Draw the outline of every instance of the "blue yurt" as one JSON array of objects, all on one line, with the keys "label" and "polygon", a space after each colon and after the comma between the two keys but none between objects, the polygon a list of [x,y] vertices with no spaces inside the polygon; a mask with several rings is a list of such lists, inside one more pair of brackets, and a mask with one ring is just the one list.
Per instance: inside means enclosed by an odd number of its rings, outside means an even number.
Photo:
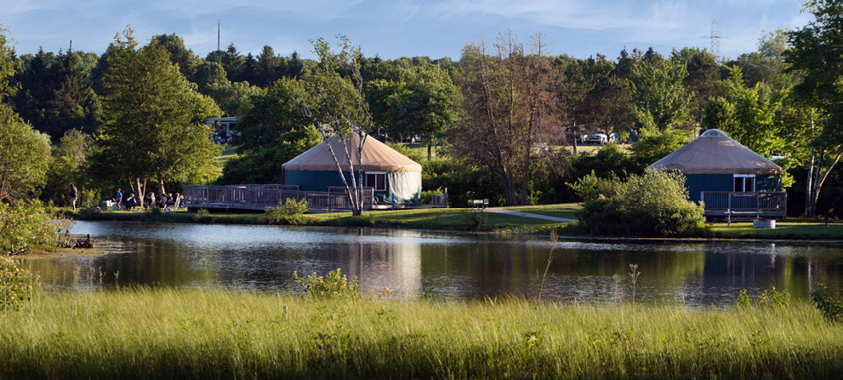
[{"label": "blue yurt", "polygon": [[691,200],[700,202],[702,191],[721,192],[782,192],[782,168],[734,140],[721,130],[713,129],[704,132],[701,136],[658,161],[647,167],[662,170],[677,170],[686,176],[686,185]]},{"label": "blue yurt", "polygon": [[[364,173],[364,186],[373,188],[378,203],[391,203],[393,195],[397,204],[420,203],[422,183],[421,173],[422,169],[421,165],[373,138],[366,138],[362,154],[362,169]],[[357,148],[360,140],[360,134],[354,134],[352,138],[345,141],[345,148],[339,139],[335,137],[314,147],[282,165],[285,185],[298,185],[302,191],[316,191],[323,192],[342,187],[343,183],[337,168],[337,164],[332,157],[327,144],[331,145],[346,178],[350,182],[350,165],[345,153],[347,148],[354,166],[354,176],[358,174]]]}]

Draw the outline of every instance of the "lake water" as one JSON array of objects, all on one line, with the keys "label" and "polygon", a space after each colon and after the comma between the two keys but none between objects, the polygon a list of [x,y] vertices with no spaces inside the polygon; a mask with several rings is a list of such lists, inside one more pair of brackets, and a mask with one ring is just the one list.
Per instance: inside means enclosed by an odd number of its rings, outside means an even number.
[{"label": "lake water", "polygon": [[[401,297],[419,298],[472,299],[512,295],[536,297],[552,246],[549,239],[492,236],[403,230],[222,225],[158,224],[119,222],[78,222],[72,232],[116,243],[111,253],[94,258],[70,256],[24,260],[49,289],[98,287],[101,273],[103,286],[135,284],[178,287],[232,287],[274,291],[291,291],[299,289],[292,276],[293,272],[323,274],[338,267],[351,276],[358,276],[362,292],[378,292],[388,287]],[[564,301],[610,302],[619,295],[628,299],[632,291],[628,264],[639,264],[640,276],[636,285],[636,301],[681,302],[697,305],[731,304],[741,288],[753,294],[770,289],[787,290],[796,298],[806,298],[815,282],[821,281],[833,289],[840,289],[843,276],[843,246],[823,244],[721,243],[597,243],[561,240],[553,252],[542,298]],[[619,283],[612,277],[619,274]]]}]

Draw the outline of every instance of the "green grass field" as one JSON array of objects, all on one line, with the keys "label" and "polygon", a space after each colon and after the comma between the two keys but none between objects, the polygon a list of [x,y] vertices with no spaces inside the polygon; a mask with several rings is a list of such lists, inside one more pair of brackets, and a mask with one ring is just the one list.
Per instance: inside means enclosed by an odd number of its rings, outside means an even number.
[{"label": "green grass field", "polygon": [[225,144],[224,150],[221,155],[216,157],[217,162],[222,163],[229,161],[229,160],[238,156],[236,152],[237,147],[229,144]]},{"label": "green grass field", "polygon": [[580,204],[576,203],[570,203],[568,204],[559,204],[535,206],[504,207],[507,210],[516,211],[536,214],[563,218],[576,219],[576,213],[582,208]]},{"label": "green grass field", "polygon": [[[566,223],[557,223],[544,220],[511,215],[496,214],[485,212],[479,215],[477,211],[465,209],[452,209],[425,209],[382,211],[368,211],[359,217],[353,217],[350,212],[336,213],[317,213],[304,215],[305,225],[324,226],[390,227],[395,228],[449,230],[459,230],[474,229],[494,231],[505,231],[515,233],[544,233],[554,229],[562,229]],[[206,216],[202,216],[184,211],[162,212],[155,217],[151,212],[137,211],[107,211],[88,215],[73,214],[78,218],[85,220],[149,221],[162,222],[253,224],[267,224],[263,213],[212,213]],[[476,224],[477,217],[485,218],[483,225],[467,228],[468,224]]]},{"label": "green grass field", "polygon": [[687,308],[680,305],[589,305],[533,302],[522,298],[473,302],[368,298],[358,301],[313,299],[295,296],[238,291],[158,288],[111,291],[42,293],[20,310],[0,312],[3,328],[0,332],[0,378],[19,379],[157,379],[161,378],[202,379],[216,378],[297,379],[434,379],[683,379],[706,378],[729,379],[800,379],[841,378],[843,374],[843,325],[826,321],[816,309],[804,302],[788,306],[740,308]]}]

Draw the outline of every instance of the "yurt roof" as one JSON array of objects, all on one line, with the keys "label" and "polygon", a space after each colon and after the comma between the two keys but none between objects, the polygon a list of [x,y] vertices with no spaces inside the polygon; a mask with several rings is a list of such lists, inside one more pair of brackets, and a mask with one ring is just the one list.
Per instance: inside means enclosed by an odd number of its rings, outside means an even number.
[{"label": "yurt roof", "polygon": [[[337,167],[327,144],[330,144],[343,170],[348,171],[350,166],[343,145],[338,137],[333,137],[327,142],[323,142],[282,165],[286,171],[336,171]],[[423,167],[419,164],[372,137],[367,137],[365,141],[362,154],[362,171],[411,172],[421,172]],[[352,138],[345,141],[355,171],[358,170],[357,148],[360,140],[360,134],[353,134]]]},{"label": "yurt roof", "polygon": [[782,174],[782,168],[734,140],[720,130],[713,129],[707,131],[691,142],[656,162],[648,167],[663,170],[677,170],[685,174]]}]

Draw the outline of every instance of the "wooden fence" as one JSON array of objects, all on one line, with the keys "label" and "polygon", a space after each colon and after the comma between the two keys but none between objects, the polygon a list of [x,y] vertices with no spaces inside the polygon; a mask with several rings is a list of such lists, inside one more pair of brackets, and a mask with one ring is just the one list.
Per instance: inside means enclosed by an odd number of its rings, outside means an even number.
[{"label": "wooden fence", "polygon": [[[350,200],[346,192],[322,192],[300,191],[298,185],[249,185],[215,186],[186,185],[184,189],[185,206],[189,208],[261,210],[284,203],[290,198],[297,201],[306,200],[311,211],[347,211],[352,209]],[[359,190],[364,198],[364,209],[371,209],[376,202],[373,188],[364,188]]]}]

